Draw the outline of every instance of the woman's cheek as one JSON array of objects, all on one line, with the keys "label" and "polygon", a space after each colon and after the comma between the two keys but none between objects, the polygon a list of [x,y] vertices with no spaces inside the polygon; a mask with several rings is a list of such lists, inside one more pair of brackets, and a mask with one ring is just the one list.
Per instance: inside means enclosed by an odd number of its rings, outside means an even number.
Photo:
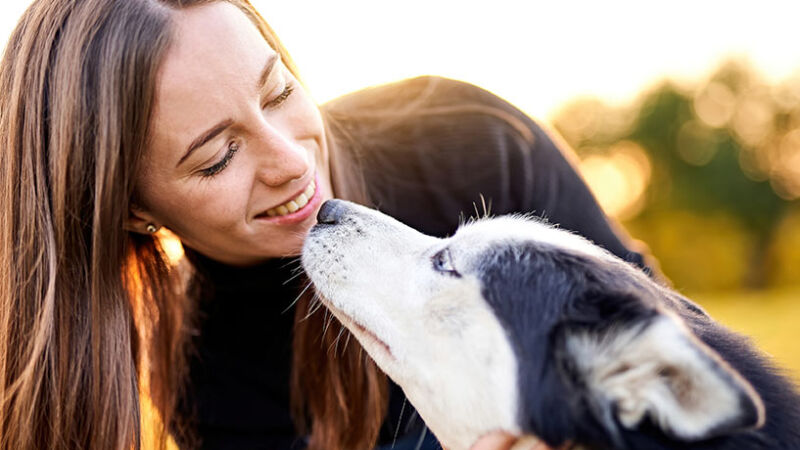
[{"label": "woman's cheek", "polygon": [[215,191],[206,196],[200,203],[210,223],[217,223],[228,228],[247,220],[248,216],[247,206],[251,196],[251,186],[249,172],[244,170],[231,170]]},{"label": "woman's cheek", "polygon": [[323,127],[321,113],[317,104],[313,101],[304,88],[300,87],[298,82],[294,100],[296,102],[291,106],[289,115],[292,126],[296,131],[296,135],[301,139],[313,137],[316,137],[323,133]]},{"label": "woman's cheek", "polygon": [[208,228],[221,228],[228,229],[246,218],[246,203],[249,196],[249,191],[245,186],[241,175],[232,165],[215,176],[207,179],[198,180],[199,184],[189,186],[184,195],[176,198],[168,214],[177,213],[184,217],[176,217],[177,221],[182,223],[185,228],[197,229],[204,228],[211,232]]}]

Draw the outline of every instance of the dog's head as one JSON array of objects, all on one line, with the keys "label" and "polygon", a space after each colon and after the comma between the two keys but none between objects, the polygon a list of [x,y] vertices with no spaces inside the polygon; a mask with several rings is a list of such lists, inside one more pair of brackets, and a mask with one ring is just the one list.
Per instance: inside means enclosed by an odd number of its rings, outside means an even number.
[{"label": "dog's head", "polygon": [[438,438],[449,448],[467,448],[482,434],[497,429],[537,435],[552,446],[571,440],[625,447],[625,433],[648,429],[677,441],[696,441],[761,424],[764,406],[750,385],[712,350],[695,337],[675,311],[680,306],[669,293],[639,271],[582,238],[534,219],[510,217],[480,220],[461,227],[455,235],[444,240],[426,236],[374,210],[338,200],[325,203],[303,249],[303,265],[329,309],[350,330],[380,367],[398,383]]}]

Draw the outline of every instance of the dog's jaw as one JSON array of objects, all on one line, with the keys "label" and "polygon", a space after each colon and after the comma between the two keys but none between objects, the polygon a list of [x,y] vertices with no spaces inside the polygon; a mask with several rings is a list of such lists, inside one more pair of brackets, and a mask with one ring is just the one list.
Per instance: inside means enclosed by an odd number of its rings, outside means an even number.
[{"label": "dog's jaw", "polygon": [[339,308],[334,305],[330,300],[323,296],[319,296],[321,300],[326,307],[337,319],[344,326],[354,335],[368,353],[382,367],[387,367],[396,364],[396,357],[394,356],[390,347],[386,342],[365,326],[361,324]]},{"label": "dog's jaw", "polygon": [[[519,433],[518,418],[518,370],[514,353],[504,330],[479,295],[469,298],[465,295],[457,298],[461,306],[468,313],[459,334],[450,334],[440,328],[438,336],[428,335],[427,341],[434,342],[439,341],[444,351],[431,352],[429,358],[413,358],[414,362],[422,360],[428,361],[425,367],[411,367],[403,387],[408,398],[431,429],[445,446],[454,450],[469,449],[482,435],[495,430],[503,430],[513,434]],[[433,329],[433,325],[427,325],[427,329]]]}]

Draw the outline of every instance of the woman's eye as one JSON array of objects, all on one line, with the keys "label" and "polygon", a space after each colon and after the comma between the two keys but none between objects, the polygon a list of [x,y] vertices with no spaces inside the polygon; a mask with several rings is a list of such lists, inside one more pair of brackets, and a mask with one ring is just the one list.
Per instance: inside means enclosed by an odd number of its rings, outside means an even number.
[{"label": "woman's eye", "polygon": [[455,269],[452,262],[452,259],[448,250],[444,249],[434,254],[431,260],[434,270],[443,273],[454,276],[460,277],[460,275]]},{"label": "woman's eye", "polygon": [[233,157],[239,149],[239,145],[235,142],[231,142],[228,146],[228,150],[222,159],[218,162],[210,167],[201,170],[200,174],[205,177],[211,177],[219,173],[227,167]]},{"label": "woman's eye", "polygon": [[290,96],[293,93],[294,89],[291,85],[287,84],[283,91],[275,98],[265,103],[263,107],[266,108],[274,108],[280,105],[286,101]]}]

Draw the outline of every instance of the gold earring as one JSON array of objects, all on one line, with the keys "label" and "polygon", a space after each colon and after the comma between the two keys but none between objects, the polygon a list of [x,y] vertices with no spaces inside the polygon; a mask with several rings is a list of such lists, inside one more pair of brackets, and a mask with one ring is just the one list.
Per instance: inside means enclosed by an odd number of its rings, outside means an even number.
[{"label": "gold earring", "polygon": [[154,224],[151,223],[146,226],[146,231],[151,234],[155,233],[158,229]]}]

